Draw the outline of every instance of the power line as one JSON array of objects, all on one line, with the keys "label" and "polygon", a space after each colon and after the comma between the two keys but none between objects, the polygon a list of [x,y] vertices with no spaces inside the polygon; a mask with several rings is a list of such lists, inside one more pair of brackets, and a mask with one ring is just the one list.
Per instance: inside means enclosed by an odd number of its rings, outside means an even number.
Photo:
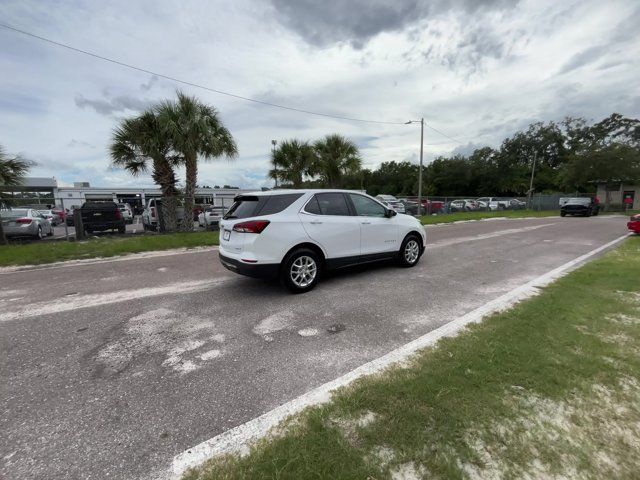
[{"label": "power line", "polygon": [[[4,23],[0,23],[0,27],[31,37],[49,44],[63,48],[117,65],[178,83],[190,86],[230,97],[239,99],[250,102],[296,112],[325,117],[357,122],[381,124],[396,125],[404,125],[406,122],[397,122],[373,120],[350,117],[312,111],[264,101],[227,92],[173,77],[129,64],[63,43],[25,31]],[[426,126],[437,133],[459,144],[464,143],[429,125],[425,122]]]},{"label": "power line", "polygon": [[351,121],[381,124],[401,125],[405,122],[396,122],[372,120],[349,117],[307,110],[273,103],[268,102],[223,91],[180,79],[143,68],[132,65],[85,50],[78,48],[37,35],[11,26],[6,24],[0,23],[0,27],[40,40],[44,42],[86,55],[127,68],[169,80],[178,83],[198,88],[219,94],[255,103],[282,109],[319,116]]}]

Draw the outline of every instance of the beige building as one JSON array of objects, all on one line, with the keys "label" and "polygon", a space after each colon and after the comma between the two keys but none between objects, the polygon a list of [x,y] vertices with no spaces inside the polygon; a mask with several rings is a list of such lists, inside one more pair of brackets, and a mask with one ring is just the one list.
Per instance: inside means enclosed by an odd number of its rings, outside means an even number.
[{"label": "beige building", "polygon": [[629,203],[629,208],[636,209],[640,209],[640,184],[635,184],[624,182],[617,183],[609,183],[608,186],[603,183],[599,183],[597,189],[597,195],[602,206],[607,203],[607,195],[608,197],[608,204],[613,207],[623,207]]}]

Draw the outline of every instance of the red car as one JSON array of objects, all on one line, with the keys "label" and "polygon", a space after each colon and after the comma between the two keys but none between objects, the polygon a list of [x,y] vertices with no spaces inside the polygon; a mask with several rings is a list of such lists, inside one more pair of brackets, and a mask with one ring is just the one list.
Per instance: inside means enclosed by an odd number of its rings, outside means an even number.
[{"label": "red car", "polygon": [[640,234],[640,214],[631,217],[629,222],[627,224],[629,230],[635,233]]},{"label": "red car", "polygon": [[422,199],[422,205],[423,211],[427,213],[427,214],[442,213],[444,210],[445,205],[444,201],[432,200]]}]

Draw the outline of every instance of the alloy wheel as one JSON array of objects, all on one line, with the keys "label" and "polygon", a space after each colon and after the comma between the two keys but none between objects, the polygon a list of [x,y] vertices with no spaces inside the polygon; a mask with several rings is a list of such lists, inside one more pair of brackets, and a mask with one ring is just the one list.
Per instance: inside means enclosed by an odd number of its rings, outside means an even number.
[{"label": "alloy wheel", "polygon": [[417,241],[411,238],[407,243],[404,250],[404,257],[407,263],[412,264],[418,260],[419,256],[420,249]]},{"label": "alloy wheel", "polygon": [[317,265],[313,258],[304,255],[295,259],[290,268],[290,277],[292,282],[299,288],[305,288],[313,282],[317,273]]}]

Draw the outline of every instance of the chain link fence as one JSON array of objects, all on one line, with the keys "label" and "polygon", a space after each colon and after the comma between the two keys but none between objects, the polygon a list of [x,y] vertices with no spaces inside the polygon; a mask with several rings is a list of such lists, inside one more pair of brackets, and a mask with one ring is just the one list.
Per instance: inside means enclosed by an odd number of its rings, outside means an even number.
[{"label": "chain link fence", "polygon": [[[426,196],[422,198],[422,206],[421,213],[428,215],[444,215],[461,212],[472,213],[501,212],[525,210],[534,211],[560,211],[560,207],[570,198],[591,198],[599,205],[601,211],[626,213],[630,206],[619,203],[611,203],[607,205],[594,195],[572,193],[574,194],[534,194],[529,197],[481,197],[459,196]],[[407,214],[418,215],[418,199],[415,195],[407,197],[397,197],[403,203]]]},{"label": "chain link fence", "polygon": [[[187,220],[188,225],[183,229],[185,196],[175,196],[177,222],[170,223],[167,217],[169,213],[163,206],[163,199],[159,196],[150,196],[143,201],[139,198],[90,198],[72,202],[67,198],[48,195],[33,195],[29,193],[16,193],[18,194],[0,196],[0,216],[7,211],[25,210],[25,214],[38,215],[34,221],[41,221],[39,215],[51,223],[53,235],[45,236],[45,240],[75,240],[84,238],[88,234],[97,236],[120,235],[124,233],[116,228],[102,231],[85,226],[82,232],[78,231],[76,224],[78,217],[74,214],[85,202],[100,203],[116,203],[125,224],[124,235],[155,234],[168,232],[166,225],[175,223],[175,231],[212,231],[217,230],[220,218],[224,216],[233,203],[235,194],[212,195],[203,197],[197,195],[191,214]],[[29,241],[28,236],[14,238],[20,242]]]}]

